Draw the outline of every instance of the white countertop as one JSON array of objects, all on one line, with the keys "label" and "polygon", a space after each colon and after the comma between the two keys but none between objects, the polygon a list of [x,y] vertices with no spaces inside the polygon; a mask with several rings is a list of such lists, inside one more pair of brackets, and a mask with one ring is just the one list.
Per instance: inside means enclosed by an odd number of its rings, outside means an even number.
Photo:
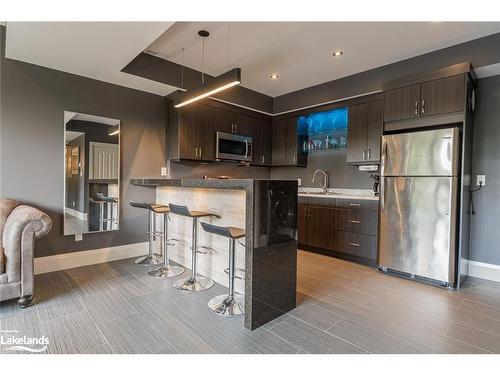
[{"label": "white countertop", "polygon": [[376,201],[379,200],[379,196],[373,195],[372,189],[351,189],[329,188],[328,190],[329,194],[322,194],[323,189],[319,188],[299,188],[298,193],[299,197],[310,197],[328,199],[345,199],[368,200],[372,200]]}]

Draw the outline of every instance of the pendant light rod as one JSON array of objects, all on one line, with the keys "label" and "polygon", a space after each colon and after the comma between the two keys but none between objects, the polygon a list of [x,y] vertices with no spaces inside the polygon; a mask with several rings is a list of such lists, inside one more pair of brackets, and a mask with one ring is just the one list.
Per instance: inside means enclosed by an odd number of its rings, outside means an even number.
[{"label": "pendant light rod", "polygon": [[[176,99],[174,104],[175,108],[179,108],[197,101],[210,96],[234,86],[235,86],[241,83],[241,68],[235,68],[219,76],[212,79],[205,83],[204,71],[205,49],[205,39],[210,35],[208,31],[204,30],[200,30],[197,34],[203,38],[202,50],[201,73],[202,83],[200,87],[187,91],[189,92],[180,93]],[[228,44],[229,42],[229,27],[228,29]],[[228,59],[229,57],[229,43],[228,45]]]}]

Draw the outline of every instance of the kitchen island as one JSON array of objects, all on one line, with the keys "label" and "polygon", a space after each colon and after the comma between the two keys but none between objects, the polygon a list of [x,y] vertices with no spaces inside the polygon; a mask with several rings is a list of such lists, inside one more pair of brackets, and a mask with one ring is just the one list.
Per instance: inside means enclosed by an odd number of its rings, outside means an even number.
[{"label": "kitchen island", "polygon": [[[218,180],[188,179],[131,179],[131,184],[148,188],[156,188],[156,203],[165,205],[169,203],[185,205],[194,210],[208,211],[221,216],[205,220],[215,225],[240,227],[245,229],[246,235],[243,244],[238,245],[236,256],[237,267],[245,269],[244,280],[236,285],[236,290],[245,294],[245,327],[252,330],[295,308],[296,304],[297,232],[297,180],[262,180],[240,179]],[[223,271],[227,266],[227,240],[210,235],[200,230],[199,245],[215,250],[204,256],[199,257],[199,272],[224,285],[227,285],[227,276]],[[171,248],[172,260],[188,267],[190,266],[190,224],[185,218],[173,216],[169,224],[169,236],[179,240],[178,246]]]}]

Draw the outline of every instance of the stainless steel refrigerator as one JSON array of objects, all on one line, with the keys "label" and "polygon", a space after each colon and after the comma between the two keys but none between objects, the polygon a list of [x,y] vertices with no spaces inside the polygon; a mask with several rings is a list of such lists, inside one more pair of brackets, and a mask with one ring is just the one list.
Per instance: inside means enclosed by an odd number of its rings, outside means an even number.
[{"label": "stainless steel refrigerator", "polygon": [[387,135],[382,136],[379,250],[378,266],[381,270],[399,273],[412,278],[420,278],[426,281],[437,282],[444,286],[455,287],[457,279],[457,261],[458,257],[457,244],[460,212],[459,208],[461,144],[459,128],[452,128]]}]

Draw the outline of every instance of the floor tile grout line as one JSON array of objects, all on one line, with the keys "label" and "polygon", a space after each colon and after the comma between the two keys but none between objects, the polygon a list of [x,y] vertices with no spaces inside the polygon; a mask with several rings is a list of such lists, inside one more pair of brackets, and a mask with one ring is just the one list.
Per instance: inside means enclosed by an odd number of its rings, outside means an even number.
[{"label": "floor tile grout line", "polygon": [[[90,317],[91,321],[93,322],[97,329],[100,333],[104,339],[107,346],[112,353],[112,354],[116,354],[115,350],[113,348],[110,344],[106,336],[99,325],[97,321],[95,321],[95,320],[91,313],[89,312],[86,304],[85,301],[81,301],[83,305],[85,310]],[[83,297],[79,297],[83,300]]]},{"label": "floor tile grout line", "polygon": [[[356,347],[361,350],[366,351],[365,349],[360,347],[357,345],[335,335],[322,329],[317,327],[310,323],[297,318],[294,316],[290,316],[293,318],[298,320],[303,323],[321,331],[327,334],[345,342]],[[282,321],[275,326],[273,328],[283,323]]]},{"label": "floor tile grout line", "polygon": [[329,327],[326,329],[324,330],[327,331],[334,327],[345,319],[345,317],[341,317],[338,321],[334,323]]},{"label": "floor tile grout line", "polygon": [[[495,353],[487,349],[477,345],[471,343],[455,337],[449,335],[448,333],[451,328],[451,323],[443,334],[443,336],[466,344],[487,352],[491,354],[495,354]],[[456,324],[458,323],[453,323]]]},{"label": "floor tile grout line", "polygon": [[[301,350],[307,352],[305,353],[309,353],[307,350],[298,346],[294,343],[285,338],[281,337],[281,336],[274,332],[270,329],[266,329],[267,331],[279,339],[282,340],[296,348],[300,351]],[[281,324],[281,322],[272,327],[273,328]]]}]

